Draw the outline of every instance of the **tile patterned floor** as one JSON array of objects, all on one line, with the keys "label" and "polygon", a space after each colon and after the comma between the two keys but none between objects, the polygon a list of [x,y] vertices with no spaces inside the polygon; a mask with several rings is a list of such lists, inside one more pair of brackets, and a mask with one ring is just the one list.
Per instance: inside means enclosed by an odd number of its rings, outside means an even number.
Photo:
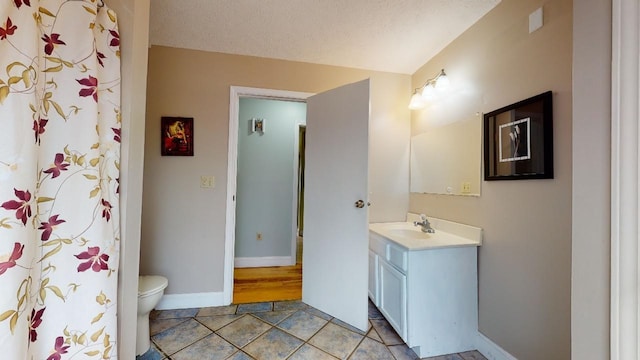
[{"label": "tile patterned floor", "polygon": [[[417,360],[417,356],[400,338],[376,308],[370,302],[369,309],[370,328],[366,333],[359,330],[299,301],[282,301],[193,309],[154,311],[150,314],[151,349],[136,360],[256,360],[331,360],[340,359],[363,360]],[[478,351],[433,357],[428,360],[487,360]]]}]

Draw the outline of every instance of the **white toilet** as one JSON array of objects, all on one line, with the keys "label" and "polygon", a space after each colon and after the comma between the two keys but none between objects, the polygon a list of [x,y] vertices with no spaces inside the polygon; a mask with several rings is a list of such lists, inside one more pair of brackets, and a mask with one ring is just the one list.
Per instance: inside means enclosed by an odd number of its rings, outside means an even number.
[{"label": "white toilet", "polygon": [[168,281],[165,277],[159,276],[139,276],[138,295],[137,322],[136,355],[142,355],[150,349],[150,344],[149,314],[158,303],[164,294],[164,289],[168,286]]}]

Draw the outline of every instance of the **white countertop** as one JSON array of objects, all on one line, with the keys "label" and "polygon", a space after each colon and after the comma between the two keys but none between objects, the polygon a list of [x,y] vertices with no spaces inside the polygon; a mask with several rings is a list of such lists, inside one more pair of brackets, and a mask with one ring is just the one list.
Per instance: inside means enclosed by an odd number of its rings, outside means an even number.
[{"label": "white countertop", "polygon": [[[482,229],[462,224],[453,223],[443,220],[432,218],[428,218],[435,229],[435,233],[423,233],[418,226],[414,226],[412,222],[401,222],[373,223],[369,224],[369,230],[374,233],[383,237],[411,251],[452,247],[475,246],[481,246],[482,242]],[[449,223],[445,226],[449,230],[454,231],[444,231],[438,228],[438,225],[445,225],[443,222]]]}]

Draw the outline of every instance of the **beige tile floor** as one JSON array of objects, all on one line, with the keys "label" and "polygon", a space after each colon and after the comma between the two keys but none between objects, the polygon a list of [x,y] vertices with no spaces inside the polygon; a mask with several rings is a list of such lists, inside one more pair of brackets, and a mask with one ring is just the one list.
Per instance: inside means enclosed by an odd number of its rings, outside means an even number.
[{"label": "beige tile floor", "polygon": [[[261,360],[313,360],[336,359],[367,360],[379,359],[398,360],[417,360],[417,356],[400,338],[376,308],[370,302],[369,309],[370,329],[366,332],[361,331],[299,301],[282,301],[193,309],[153,311],[150,317],[152,348],[136,360],[204,360],[225,359],[234,360],[254,359]],[[429,358],[429,360],[487,360],[478,351],[473,351]]]}]

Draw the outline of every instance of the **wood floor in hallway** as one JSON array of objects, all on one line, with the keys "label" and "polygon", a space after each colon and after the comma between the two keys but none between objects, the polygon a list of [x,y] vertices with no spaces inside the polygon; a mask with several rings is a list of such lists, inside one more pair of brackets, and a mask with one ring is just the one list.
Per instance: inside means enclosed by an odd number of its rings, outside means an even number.
[{"label": "wood floor in hallway", "polygon": [[270,301],[297,300],[301,300],[302,278],[302,269],[301,262],[293,266],[254,268],[237,268],[234,272],[234,280],[233,303],[238,304]]},{"label": "wood floor in hallway", "polygon": [[270,301],[295,300],[300,300],[302,291],[302,239],[299,237],[297,249],[297,263],[292,266],[248,268],[234,268],[233,304],[239,304]]}]

